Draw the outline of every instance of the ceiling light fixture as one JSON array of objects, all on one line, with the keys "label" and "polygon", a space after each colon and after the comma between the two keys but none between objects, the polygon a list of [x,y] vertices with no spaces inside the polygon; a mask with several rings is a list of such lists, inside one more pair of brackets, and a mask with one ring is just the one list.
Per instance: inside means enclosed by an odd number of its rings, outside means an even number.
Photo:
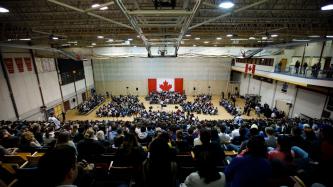
[{"label": "ceiling light fixture", "polygon": [[104,36],[97,36],[98,39],[104,39]]},{"label": "ceiling light fixture", "polygon": [[187,34],[184,36],[188,37],[191,37],[191,34]]},{"label": "ceiling light fixture", "polygon": [[198,45],[193,45],[193,47],[196,47]]},{"label": "ceiling light fixture", "polygon": [[140,38],[140,35],[137,35],[137,38]]},{"label": "ceiling light fixture", "polygon": [[9,11],[9,10],[3,7],[0,7],[0,13],[8,13]]},{"label": "ceiling light fixture", "polygon": [[249,39],[245,38],[232,38],[229,40],[234,41],[245,41]]},{"label": "ceiling light fixture", "polygon": [[92,46],[96,46],[96,43],[91,43]]},{"label": "ceiling light fixture", "polygon": [[270,40],[267,40],[263,41],[256,41],[259,43],[272,43],[274,41]]},{"label": "ceiling light fixture", "polygon": [[216,40],[222,40],[222,38],[221,37],[217,37]]},{"label": "ceiling light fixture", "polygon": [[59,38],[55,36],[53,36],[52,39],[54,40],[58,40]]},{"label": "ceiling light fixture", "polygon": [[320,38],[320,36],[318,35],[311,35],[307,37],[311,38]]},{"label": "ceiling light fixture", "polygon": [[217,47],[217,45],[214,45],[214,47]]},{"label": "ceiling light fixture", "polygon": [[200,40],[200,38],[198,37],[196,37],[195,40]]},{"label": "ceiling light fixture", "polygon": [[325,11],[328,10],[333,10],[333,4],[329,4],[327,5],[323,6],[322,5],[321,10]]},{"label": "ceiling light fixture", "polygon": [[105,7],[101,7],[100,10],[107,10],[108,8],[106,5]]},{"label": "ceiling light fixture", "polygon": [[274,37],[272,38],[277,37],[279,36],[276,34],[272,34],[271,37]]},{"label": "ceiling light fixture", "polygon": [[235,5],[232,1],[228,0],[226,0],[222,1],[219,5],[219,7],[225,9],[229,9],[233,7]]},{"label": "ceiling light fixture", "polygon": [[32,39],[30,38],[22,38],[18,40],[25,41],[30,41]]},{"label": "ceiling light fixture", "polygon": [[253,37],[249,37],[249,40],[255,40],[257,38]]},{"label": "ceiling light fixture", "polygon": [[233,37],[233,34],[228,34],[225,36],[229,37]]},{"label": "ceiling light fixture", "polygon": [[269,38],[265,36],[261,38],[263,39],[261,40],[267,40]]},{"label": "ceiling light fixture", "polygon": [[109,39],[105,42],[113,42],[115,40],[111,39]]},{"label": "ceiling light fixture", "polygon": [[294,39],[291,41],[298,42],[307,42],[311,40],[306,39]]},{"label": "ceiling light fixture", "polygon": [[100,4],[94,4],[90,7],[95,8],[96,8],[100,6]]},{"label": "ceiling light fixture", "polygon": [[208,41],[204,41],[205,44],[208,44],[210,42]]},{"label": "ceiling light fixture", "polygon": [[333,35],[327,35],[326,38],[333,38]]},{"label": "ceiling light fixture", "polygon": [[133,39],[132,38],[128,38],[128,41],[133,41]]}]

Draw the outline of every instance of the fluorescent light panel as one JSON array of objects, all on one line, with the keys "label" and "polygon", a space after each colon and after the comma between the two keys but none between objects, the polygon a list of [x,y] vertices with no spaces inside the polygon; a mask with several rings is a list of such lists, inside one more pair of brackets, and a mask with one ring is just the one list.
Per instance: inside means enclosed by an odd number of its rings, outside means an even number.
[{"label": "fluorescent light panel", "polygon": [[321,10],[325,10],[323,11],[329,10],[333,10],[333,4],[330,4],[326,5],[322,7],[321,6]]},{"label": "fluorescent light panel", "polygon": [[99,9],[101,10],[107,10],[109,8],[106,6],[101,8]]},{"label": "fluorescent light panel", "polygon": [[100,4],[94,4],[90,7],[95,8],[96,8],[100,6]]},{"label": "fluorescent light panel", "polygon": [[307,42],[311,40],[303,39],[294,39],[291,41],[298,42]]},{"label": "fluorescent light panel", "polygon": [[9,11],[9,10],[3,7],[0,7],[0,13],[8,13]]},{"label": "fluorescent light panel", "polygon": [[245,41],[249,39],[244,38],[232,38],[229,40],[234,41]]},{"label": "fluorescent light panel", "polygon": [[227,0],[224,1],[219,4],[219,7],[226,9],[229,9],[233,7],[234,5],[235,4],[231,1]]}]

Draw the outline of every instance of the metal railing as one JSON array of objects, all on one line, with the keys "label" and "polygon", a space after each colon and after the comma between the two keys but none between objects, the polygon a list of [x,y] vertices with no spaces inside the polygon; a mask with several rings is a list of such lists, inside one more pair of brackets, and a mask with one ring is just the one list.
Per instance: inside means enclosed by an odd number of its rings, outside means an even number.
[{"label": "metal railing", "polygon": [[279,73],[304,78],[318,79],[333,80],[332,76],[333,74],[333,70],[325,70],[327,69],[321,70],[317,70],[310,66],[305,69],[300,67],[301,68],[296,69],[294,65],[287,66],[285,70],[280,70],[276,67],[274,70],[275,73]]}]

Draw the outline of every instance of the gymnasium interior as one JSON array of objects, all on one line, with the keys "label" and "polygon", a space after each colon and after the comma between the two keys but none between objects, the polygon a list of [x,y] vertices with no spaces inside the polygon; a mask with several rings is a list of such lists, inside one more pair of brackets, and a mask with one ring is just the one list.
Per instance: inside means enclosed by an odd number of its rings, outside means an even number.
[{"label": "gymnasium interior", "polygon": [[333,162],[333,2],[328,0],[0,0],[0,187],[42,186],[115,187],[279,187],[332,187],[333,183],[329,170]]}]

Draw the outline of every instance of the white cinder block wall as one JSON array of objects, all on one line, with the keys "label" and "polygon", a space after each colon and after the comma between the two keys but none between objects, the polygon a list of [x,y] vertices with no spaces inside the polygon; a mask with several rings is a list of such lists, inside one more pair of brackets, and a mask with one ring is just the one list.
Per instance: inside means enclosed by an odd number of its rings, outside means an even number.
[{"label": "white cinder block wall", "polygon": [[[40,108],[42,105],[42,101],[40,92],[38,86],[38,84],[34,69],[32,71],[28,71],[26,66],[24,63],[24,72],[19,72],[13,58],[15,74],[8,74],[14,97],[18,111],[19,119],[24,120],[44,120],[44,115],[40,112]],[[53,71],[38,72],[42,92],[45,104],[47,108],[51,108],[59,104],[62,102],[60,90],[58,82],[58,77],[57,73],[54,69]],[[15,120],[16,118],[10,95],[3,72],[4,71],[1,67],[0,70],[0,120]],[[1,48],[2,58],[31,57],[29,50],[12,48]],[[87,89],[89,90],[94,87],[93,74],[90,59],[84,63],[85,74],[87,82]],[[64,101],[76,98],[73,83],[61,86],[63,91]],[[82,93],[86,91],[84,80],[76,81],[79,103],[82,102]],[[70,108],[76,107],[76,103],[70,102]],[[53,58],[51,55],[47,58]]]}]

